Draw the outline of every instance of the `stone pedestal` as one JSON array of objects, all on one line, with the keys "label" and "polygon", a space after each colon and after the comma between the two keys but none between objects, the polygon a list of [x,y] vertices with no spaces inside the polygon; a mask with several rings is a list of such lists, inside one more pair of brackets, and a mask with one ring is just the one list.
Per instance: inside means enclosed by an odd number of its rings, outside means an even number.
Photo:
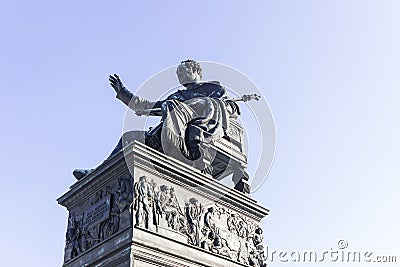
[{"label": "stone pedestal", "polygon": [[223,185],[208,175],[202,173],[196,169],[158,152],[139,143],[135,143],[105,162],[89,175],[72,185],[69,191],[58,199],[58,203],[67,208],[69,212],[64,261],[64,267],[84,266],[264,266],[264,252],[262,231],[259,227],[259,221],[268,214],[268,210],[247,195]]}]

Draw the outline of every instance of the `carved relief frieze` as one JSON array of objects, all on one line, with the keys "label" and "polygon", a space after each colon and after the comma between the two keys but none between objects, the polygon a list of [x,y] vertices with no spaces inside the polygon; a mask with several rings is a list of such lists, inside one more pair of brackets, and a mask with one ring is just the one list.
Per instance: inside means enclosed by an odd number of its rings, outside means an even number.
[{"label": "carved relief frieze", "polygon": [[215,203],[209,204],[205,207],[197,198],[193,197],[186,199],[179,199],[176,194],[174,187],[163,184],[159,185],[154,181],[145,176],[141,176],[135,184],[134,189],[133,213],[135,218],[135,227],[142,228],[159,233],[180,241],[185,242],[190,245],[199,247],[212,253],[220,255],[249,266],[266,266],[265,261],[262,231],[255,221],[227,208]]},{"label": "carved relief frieze", "polygon": [[133,179],[128,173],[120,177],[117,181],[106,186],[105,188],[98,191],[91,197],[84,202],[82,210],[74,210],[70,212],[67,229],[64,262],[68,262],[99,243],[109,238],[120,230],[125,229],[132,224],[132,217],[130,207],[133,200]]}]

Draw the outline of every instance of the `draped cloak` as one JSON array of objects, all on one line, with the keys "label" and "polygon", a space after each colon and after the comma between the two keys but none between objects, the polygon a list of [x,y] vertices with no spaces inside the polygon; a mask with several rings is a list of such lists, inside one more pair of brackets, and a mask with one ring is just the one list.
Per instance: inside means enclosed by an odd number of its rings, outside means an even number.
[{"label": "draped cloak", "polygon": [[164,100],[153,102],[148,101],[139,97],[135,96],[126,89],[117,94],[118,98],[135,111],[161,108],[162,118],[161,122],[162,126],[161,136],[162,148],[165,154],[178,158],[182,155],[185,158],[189,160],[196,160],[202,157],[209,157],[207,149],[207,145],[222,137],[226,129],[228,129],[229,117],[235,113],[239,114],[239,109],[236,103],[227,99],[227,94],[226,89],[217,82],[199,82],[185,85],[186,89],[177,91],[169,96]]}]

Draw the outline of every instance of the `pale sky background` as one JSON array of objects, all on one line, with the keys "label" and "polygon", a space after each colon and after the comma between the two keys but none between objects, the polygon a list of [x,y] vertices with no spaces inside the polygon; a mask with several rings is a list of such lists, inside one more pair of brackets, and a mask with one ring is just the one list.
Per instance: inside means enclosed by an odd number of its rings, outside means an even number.
[{"label": "pale sky background", "polygon": [[[153,74],[188,58],[222,63],[234,67],[248,76],[259,86],[271,107],[276,125],[276,158],[265,184],[252,196],[272,211],[262,223],[266,243],[270,250],[315,250],[319,252],[337,247],[338,239],[348,240],[350,250],[371,251],[378,255],[397,255],[400,263],[399,190],[400,130],[400,2],[395,0],[258,1],[10,1],[1,0],[0,5],[0,72],[2,76],[0,115],[1,129],[0,230],[0,266],[54,267],[62,265],[67,218],[66,210],[55,202],[73,182],[72,169],[97,166],[111,151],[122,133],[125,106],[116,99],[107,79],[108,74],[119,73],[130,90],[134,90]],[[282,263],[274,261],[268,266],[364,266],[366,263]],[[367,266],[384,266],[378,263]]]}]

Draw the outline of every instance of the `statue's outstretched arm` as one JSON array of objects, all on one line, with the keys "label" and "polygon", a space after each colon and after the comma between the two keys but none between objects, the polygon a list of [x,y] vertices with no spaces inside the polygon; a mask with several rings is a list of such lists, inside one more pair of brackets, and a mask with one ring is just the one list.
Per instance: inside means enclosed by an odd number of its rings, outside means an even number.
[{"label": "statue's outstretched arm", "polygon": [[116,93],[117,93],[116,98],[122,101],[123,103],[136,112],[137,115],[143,115],[142,111],[161,107],[161,101],[153,102],[141,98],[137,96],[136,96],[123,86],[122,82],[117,74],[114,74],[109,76],[110,85],[112,86]]}]

